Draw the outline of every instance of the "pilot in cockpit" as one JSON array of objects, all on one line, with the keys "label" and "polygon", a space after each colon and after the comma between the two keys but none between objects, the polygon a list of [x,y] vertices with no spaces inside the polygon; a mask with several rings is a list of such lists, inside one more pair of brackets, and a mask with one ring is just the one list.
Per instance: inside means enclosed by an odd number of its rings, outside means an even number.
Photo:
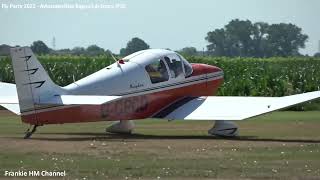
[{"label": "pilot in cockpit", "polygon": [[165,64],[163,61],[160,61],[159,68],[158,66],[158,70],[161,74],[161,77],[164,79],[168,79],[168,75]]}]

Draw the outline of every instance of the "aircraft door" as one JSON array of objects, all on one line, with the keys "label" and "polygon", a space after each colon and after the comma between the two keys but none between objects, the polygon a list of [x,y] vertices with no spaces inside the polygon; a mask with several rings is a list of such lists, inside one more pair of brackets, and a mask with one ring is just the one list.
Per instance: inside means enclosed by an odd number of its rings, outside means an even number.
[{"label": "aircraft door", "polygon": [[145,67],[145,69],[149,76],[152,84],[154,84],[168,81],[169,80],[168,71],[164,61],[160,59],[158,59],[153,62]]}]

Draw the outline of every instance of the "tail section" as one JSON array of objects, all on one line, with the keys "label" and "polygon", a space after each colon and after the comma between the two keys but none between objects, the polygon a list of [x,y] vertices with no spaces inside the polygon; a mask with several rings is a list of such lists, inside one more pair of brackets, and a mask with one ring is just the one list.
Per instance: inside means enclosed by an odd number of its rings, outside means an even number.
[{"label": "tail section", "polygon": [[18,97],[20,108],[20,113],[34,111],[41,106],[40,103],[43,100],[54,96],[63,94],[63,89],[57,85],[52,81],[43,67],[37,59],[29,47],[17,47],[11,49],[10,53],[11,53],[12,62],[14,73]]},{"label": "tail section", "polygon": [[[53,106],[76,105],[99,105],[113,101],[121,97],[118,96],[98,96],[76,95],[72,95],[72,92],[68,92],[53,82],[30,48],[28,47],[18,47],[11,49],[11,55],[16,85],[11,84],[10,87],[12,90],[16,88],[17,93],[15,94],[15,98],[7,99],[0,97],[0,105],[7,107],[12,109],[12,106],[18,107],[16,102],[16,106],[9,103],[15,101],[19,103],[20,111],[22,113],[35,114],[37,109],[47,109]],[[2,86],[8,91],[9,85],[4,85],[4,83],[0,85],[0,91]],[[1,101],[2,98],[4,102]],[[17,108],[14,109],[17,111]]]}]

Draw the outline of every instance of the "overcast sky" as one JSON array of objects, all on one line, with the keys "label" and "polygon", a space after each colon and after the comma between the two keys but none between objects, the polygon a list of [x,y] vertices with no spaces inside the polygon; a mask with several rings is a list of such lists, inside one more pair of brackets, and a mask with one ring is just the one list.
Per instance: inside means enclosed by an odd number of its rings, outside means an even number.
[{"label": "overcast sky", "polygon": [[[237,18],[245,20],[248,19],[253,22],[262,21],[270,23],[293,23],[303,28],[303,32],[310,36],[305,49],[300,52],[312,55],[318,51],[318,45],[320,38],[320,25],[319,21],[320,13],[320,0],[314,0],[204,0],[193,1],[179,0],[130,0],[39,0],[0,0],[0,17],[1,21],[0,32],[0,44],[19,45],[29,45],[36,40],[43,40],[48,46],[52,47],[52,38],[56,37],[56,49],[67,48],[72,48],[76,46],[86,46],[94,44],[118,53],[121,48],[126,46],[127,41],[134,37],[138,37],[144,40],[153,48],[169,48],[175,50],[188,46],[194,46],[200,51],[208,44],[205,40],[206,33],[217,28],[221,28],[231,20]],[[92,3],[108,5],[116,5],[121,8],[89,9],[84,10],[76,9],[43,9],[39,8],[40,2],[43,4],[87,4]],[[27,3],[37,3],[36,9],[14,9],[13,7],[5,8],[4,5],[17,4],[24,4]]]}]

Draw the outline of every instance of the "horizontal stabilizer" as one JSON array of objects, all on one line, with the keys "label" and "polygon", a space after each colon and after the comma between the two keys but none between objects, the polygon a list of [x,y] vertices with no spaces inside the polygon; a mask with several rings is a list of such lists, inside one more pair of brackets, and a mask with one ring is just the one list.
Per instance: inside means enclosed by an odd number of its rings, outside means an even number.
[{"label": "horizontal stabilizer", "polygon": [[122,96],[103,96],[85,95],[57,95],[59,96],[54,96],[53,98],[46,100],[40,102],[40,104],[46,104],[65,105],[99,105],[113,101],[121,97]]},{"label": "horizontal stabilizer", "polygon": [[20,115],[20,109],[19,105],[18,96],[16,90],[16,85],[14,84],[0,82],[0,106],[1,106],[18,115]]},{"label": "horizontal stabilizer", "polygon": [[320,91],[316,91],[307,93],[281,97],[233,97],[229,96],[225,97],[219,96],[199,97],[191,100],[176,109],[172,111],[163,118],[173,120],[175,119],[198,120],[241,120],[249,118],[270,112],[288,107],[305,102],[316,99],[320,98]]},{"label": "horizontal stabilizer", "polygon": [[14,113],[17,115],[18,115],[22,114],[20,113],[20,109],[19,104],[0,104],[0,106],[1,106]]},{"label": "horizontal stabilizer", "polygon": [[0,104],[19,104],[18,97],[16,96],[9,96],[3,97],[3,95],[0,99]]}]

